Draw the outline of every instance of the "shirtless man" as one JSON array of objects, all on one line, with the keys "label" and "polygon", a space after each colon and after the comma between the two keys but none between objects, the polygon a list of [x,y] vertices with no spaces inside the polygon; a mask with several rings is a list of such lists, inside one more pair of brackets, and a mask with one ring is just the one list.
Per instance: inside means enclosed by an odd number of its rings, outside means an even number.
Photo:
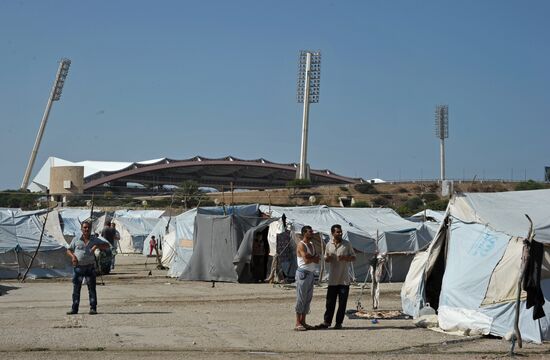
[{"label": "shirtless man", "polygon": [[296,272],[296,282],[297,300],[295,309],[296,313],[296,320],[295,331],[306,331],[314,328],[306,323],[306,315],[309,313],[311,301],[313,296],[314,278],[314,272],[320,259],[311,240],[313,236],[313,231],[311,227],[306,225],[300,230],[303,238],[297,246],[297,260],[298,268]]}]

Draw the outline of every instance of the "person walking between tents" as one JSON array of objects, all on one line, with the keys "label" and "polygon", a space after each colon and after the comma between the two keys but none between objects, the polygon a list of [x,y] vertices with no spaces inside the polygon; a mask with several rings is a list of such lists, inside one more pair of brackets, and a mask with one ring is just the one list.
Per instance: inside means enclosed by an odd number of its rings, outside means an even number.
[{"label": "person walking between tents", "polygon": [[156,250],[157,244],[157,242],[154,235],[153,236],[152,235],[149,243],[150,247],[149,257],[150,256],[152,256],[154,250]]},{"label": "person walking between tents", "polygon": [[314,328],[306,323],[306,316],[309,311],[313,295],[314,279],[314,272],[320,259],[311,240],[313,236],[313,231],[311,227],[306,225],[300,230],[303,238],[297,246],[297,260],[298,268],[296,272],[296,282],[297,300],[295,309],[296,313],[296,320],[295,331],[303,331],[312,329]]},{"label": "person walking between tents", "polygon": [[345,314],[350,284],[349,263],[355,261],[355,253],[350,243],[342,239],[343,232],[340,225],[336,224],[331,227],[332,240],[327,244],[324,257],[326,262],[330,264],[330,271],[328,277],[328,287],[326,297],[326,310],[324,316],[324,322],[316,327],[320,329],[326,329],[330,327],[335,311],[337,298],[338,300],[338,309],[335,321],[334,329],[341,329]]},{"label": "person walking between tents", "polygon": [[73,285],[72,304],[71,311],[67,312],[68,315],[77,314],[79,310],[80,296],[81,288],[83,279],[86,279],[88,289],[90,310],[88,314],[93,315],[97,314],[97,306],[95,257],[94,253],[96,249],[105,250],[110,247],[109,243],[101,240],[95,236],[91,236],[91,229],[92,225],[90,221],[84,221],[81,225],[82,236],[79,238],[74,238],[68,248],[67,253],[71,258],[74,272],[72,280]]},{"label": "person walking between tents", "polygon": [[101,237],[102,237],[106,240],[113,246],[115,245],[115,241],[116,229],[111,226],[111,220],[106,220],[105,223],[104,227],[101,232]]},{"label": "person walking between tents", "polygon": [[117,243],[119,246],[120,242],[120,234],[118,230],[116,228],[116,224],[113,220],[111,223],[111,227],[114,231],[114,240],[112,246],[112,252],[111,269],[113,270],[115,267],[115,262],[116,256],[118,252],[118,248]]}]

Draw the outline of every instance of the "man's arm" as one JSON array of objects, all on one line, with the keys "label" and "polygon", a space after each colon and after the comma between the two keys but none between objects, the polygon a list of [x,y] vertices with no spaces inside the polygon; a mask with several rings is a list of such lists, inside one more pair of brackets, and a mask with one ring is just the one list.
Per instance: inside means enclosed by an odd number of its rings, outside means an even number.
[{"label": "man's arm", "polygon": [[71,261],[73,266],[76,266],[78,264],[78,260],[76,256],[74,254],[73,250],[70,248],[68,248],[66,252],[69,257],[71,257]]},{"label": "man's arm", "polygon": [[94,253],[96,249],[102,250],[106,250],[110,248],[110,244],[108,242],[104,241],[98,239],[97,242],[95,242],[91,249],[91,252]]},{"label": "man's arm", "polygon": [[298,245],[297,252],[299,256],[303,258],[305,263],[307,264],[312,263],[318,263],[319,261],[319,256],[313,256],[307,253],[307,249],[306,251],[305,246],[301,241]]},{"label": "man's arm", "polygon": [[339,256],[339,260],[341,261],[345,261],[352,262],[356,260],[356,257],[353,255],[349,255],[347,256]]},{"label": "man's arm", "polygon": [[355,253],[353,249],[349,243],[348,245],[348,249],[347,253],[350,255],[347,255],[339,256],[339,260],[341,261],[354,262],[356,259]]}]

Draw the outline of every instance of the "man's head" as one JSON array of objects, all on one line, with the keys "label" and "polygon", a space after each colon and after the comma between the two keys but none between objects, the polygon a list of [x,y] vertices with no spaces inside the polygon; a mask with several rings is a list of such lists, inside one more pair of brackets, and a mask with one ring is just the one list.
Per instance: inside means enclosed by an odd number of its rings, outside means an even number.
[{"label": "man's head", "polygon": [[108,227],[112,226],[111,225],[111,222],[108,218],[105,222],[105,226]]},{"label": "man's head", "polygon": [[304,239],[309,239],[311,238],[313,234],[313,230],[311,226],[307,225],[305,226],[303,226],[301,230],[301,233]]},{"label": "man's head", "polygon": [[153,236],[155,235],[151,236],[152,240],[155,240],[155,236]]},{"label": "man's head", "polygon": [[341,242],[343,233],[341,225],[337,224],[335,224],[331,226],[331,233],[334,239]]},{"label": "man's head", "polygon": [[87,238],[90,236],[91,232],[92,225],[91,221],[87,220],[86,220],[81,223],[81,231],[84,237]]},{"label": "man's head", "polygon": [[116,223],[112,222],[111,221],[111,226],[112,228],[116,228]]}]

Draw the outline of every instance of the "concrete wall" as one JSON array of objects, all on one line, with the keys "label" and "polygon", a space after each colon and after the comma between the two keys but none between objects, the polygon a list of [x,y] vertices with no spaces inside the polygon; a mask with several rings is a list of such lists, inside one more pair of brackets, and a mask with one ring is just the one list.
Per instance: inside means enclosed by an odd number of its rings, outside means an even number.
[{"label": "concrete wall", "polygon": [[[83,193],[83,184],[84,166],[58,166],[56,167],[52,167],[50,171],[50,195],[60,195],[79,194]],[[64,187],[66,181],[70,181],[70,187],[68,188]]]}]

